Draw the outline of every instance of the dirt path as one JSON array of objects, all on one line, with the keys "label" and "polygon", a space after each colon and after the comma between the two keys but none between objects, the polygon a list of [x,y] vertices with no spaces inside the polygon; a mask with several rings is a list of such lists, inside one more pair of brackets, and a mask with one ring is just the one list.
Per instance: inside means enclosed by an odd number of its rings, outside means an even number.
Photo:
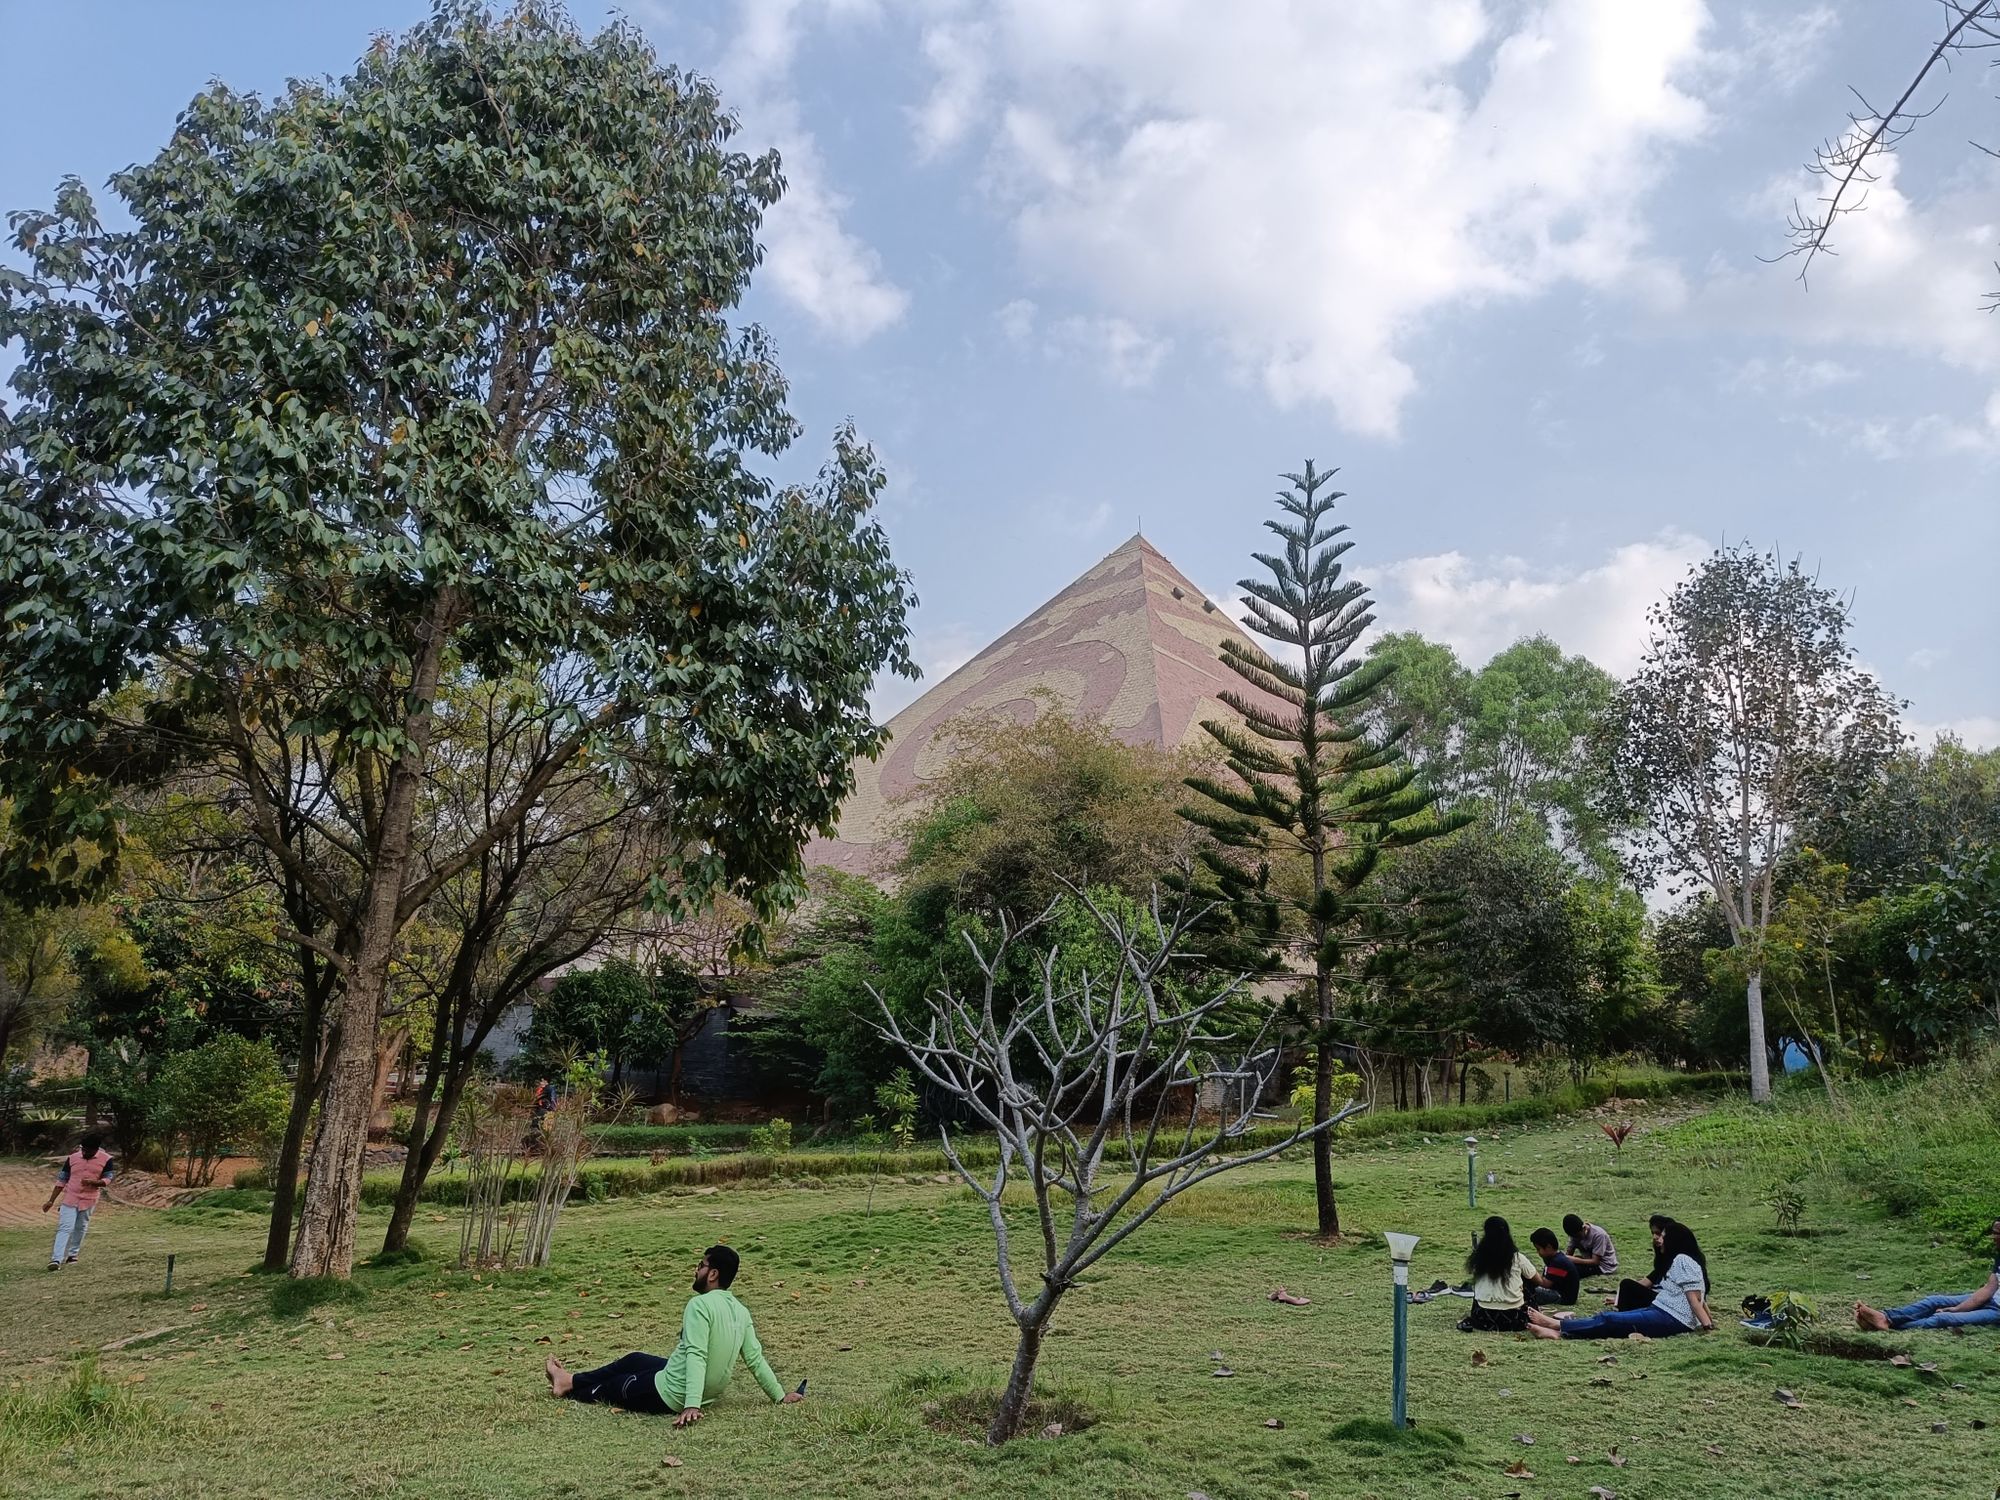
[{"label": "dirt path", "polygon": [[[55,1179],[56,1163],[45,1165],[0,1164],[0,1230],[46,1226],[54,1233],[55,1213],[41,1210]],[[99,1201],[99,1214],[114,1214],[127,1208],[169,1208],[210,1189],[182,1187],[175,1179],[135,1171],[120,1174]],[[253,1158],[230,1158],[219,1164],[214,1185],[228,1187],[237,1171],[258,1165]]]}]

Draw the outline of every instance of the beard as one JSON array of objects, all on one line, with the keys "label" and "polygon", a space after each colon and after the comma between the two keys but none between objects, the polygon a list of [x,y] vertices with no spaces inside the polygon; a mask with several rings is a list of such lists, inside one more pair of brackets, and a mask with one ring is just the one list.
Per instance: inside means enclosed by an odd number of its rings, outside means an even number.
[{"label": "beard", "polygon": [[704,1284],[705,1279],[702,1275],[697,1274],[692,1283],[692,1290],[698,1294],[702,1293],[707,1289]]}]

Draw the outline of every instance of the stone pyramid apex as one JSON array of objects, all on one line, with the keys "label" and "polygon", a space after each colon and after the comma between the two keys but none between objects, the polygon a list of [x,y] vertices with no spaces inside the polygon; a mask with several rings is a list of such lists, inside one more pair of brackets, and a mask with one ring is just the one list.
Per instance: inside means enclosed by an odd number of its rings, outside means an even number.
[{"label": "stone pyramid apex", "polygon": [[1204,742],[1203,719],[1237,717],[1217,695],[1247,687],[1218,660],[1222,640],[1249,641],[1242,629],[1140,533],[1136,533],[1045,603],[889,720],[889,742],[880,760],[855,762],[856,787],[843,807],[837,836],[809,845],[805,862],[873,876],[894,856],[888,833],[904,802],[940,771],[950,750],[945,725],[967,715],[1010,714],[1025,722],[1052,705],[1083,719],[1101,722],[1120,740],[1172,748]]}]

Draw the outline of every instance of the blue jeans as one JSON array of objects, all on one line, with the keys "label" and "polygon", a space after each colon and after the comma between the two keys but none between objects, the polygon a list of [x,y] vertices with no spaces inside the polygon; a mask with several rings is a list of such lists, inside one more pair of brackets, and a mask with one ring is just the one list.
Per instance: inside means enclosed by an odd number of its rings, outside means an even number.
[{"label": "blue jeans", "polygon": [[51,1256],[51,1264],[59,1265],[76,1258],[80,1252],[93,1210],[77,1208],[64,1203],[58,1210],[58,1225]]},{"label": "blue jeans", "polygon": [[1936,1294],[1900,1307],[1884,1310],[1891,1330],[1931,1329],[2000,1324],[2000,1308],[1989,1306],[1965,1312],[1944,1312],[1974,1294]]},{"label": "blue jeans", "polygon": [[1621,1338],[1635,1332],[1652,1337],[1667,1337],[1691,1331],[1665,1310],[1649,1306],[1627,1310],[1609,1310],[1593,1316],[1564,1320],[1560,1326],[1560,1337],[1567,1339],[1588,1339]]}]

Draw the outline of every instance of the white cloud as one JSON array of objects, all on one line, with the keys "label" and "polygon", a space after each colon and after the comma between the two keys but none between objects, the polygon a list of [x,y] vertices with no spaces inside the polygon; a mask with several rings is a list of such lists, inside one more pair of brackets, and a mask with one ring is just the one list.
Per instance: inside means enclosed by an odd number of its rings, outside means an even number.
[{"label": "white cloud", "polygon": [[1759,357],[1748,359],[1725,371],[1722,385],[1726,391],[1760,394],[1803,395],[1855,380],[1860,372],[1851,366],[1826,358],[1805,359],[1788,354],[1782,359]]},{"label": "white cloud", "polygon": [[[1866,188],[1859,211],[1843,215],[1832,230],[1832,253],[1814,260],[1806,286],[1798,283],[1799,261],[1715,268],[1695,293],[1688,312],[1706,326],[1779,335],[1800,344],[1931,357],[1978,376],[2000,376],[2000,319],[1980,310],[1995,278],[1993,261],[2000,233],[2000,164],[1978,157],[1952,188],[1918,203],[1898,187],[1903,161],[1893,155],[1873,160],[1877,180]],[[1797,203],[1811,208],[1828,189],[1824,179],[1802,173],[1774,183],[1748,209],[1767,225],[1779,226]],[[1967,416],[1940,414],[1939,420],[1976,432]],[[2000,428],[1994,419],[1996,402],[1988,405],[1988,425]],[[1986,386],[1977,398],[1985,403],[1993,387]]]},{"label": "white cloud", "polygon": [[1172,346],[1171,340],[1152,337],[1123,318],[1072,316],[1049,322],[1037,338],[1039,311],[1034,301],[1015,298],[994,314],[996,323],[1009,343],[1023,349],[1039,348],[1046,357],[1086,362],[1096,367],[1111,383],[1127,390],[1149,385]]},{"label": "white cloud", "polygon": [[1271,4],[1252,26],[1234,8],[1187,0],[1120,6],[1059,0],[1008,0],[933,12],[922,37],[937,83],[913,123],[922,152],[970,144],[984,155],[987,185],[1036,273],[1082,292],[1130,328],[1197,331],[1283,405],[1325,404],[1353,431],[1390,435],[1418,381],[1407,350],[1427,322],[1451,308],[1535,296],[1564,281],[1671,298],[1676,278],[1649,257],[1638,212],[1665,150],[1702,132],[1706,117],[1684,82],[1699,69],[1706,8],[1697,0],[1634,4],[1549,0],[1523,7],[1465,1]]},{"label": "white cloud", "polygon": [[1474,560],[1456,551],[1405,559],[1365,573],[1376,592],[1382,628],[1413,631],[1450,644],[1468,665],[1478,666],[1519,638],[1545,632],[1569,653],[1580,653],[1615,675],[1627,676],[1640,661],[1647,639],[1646,611],[1712,550],[1706,541],[1671,528],[1650,539],[1617,547],[1597,564],[1573,570],[1541,568],[1515,557]]},{"label": "white cloud", "polygon": [[716,69],[727,102],[744,120],[744,148],[778,147],[788,189],[763,219],[761,236],[766,254],[761,276],[828,336],[844,343],[859,343],[901,320],[910,296],[887,276],[878,253],[842,223],[851,202],[832,186],[815,136],[805,128],[790,82],[808,12],[848,20],[873,16],[873,6],[849,0],[740,0],[737,32]]},{"label": "white cloud", "polygon": [[1920,671],[1929,671],[1947,658],[1948,652],[1934,648],[1921,648],[1910,653],[1907,659],[1912,667]]},{"label": "white cloud", "polygon": [[1961,740],[1969,749],[1980,750],[2000,748],[2000,715],[1973,715],[1950,720],[1933,722],[1905,719],[1905,726],[1920,746],[1928,746],[1944,735],[1949,734]]}]

